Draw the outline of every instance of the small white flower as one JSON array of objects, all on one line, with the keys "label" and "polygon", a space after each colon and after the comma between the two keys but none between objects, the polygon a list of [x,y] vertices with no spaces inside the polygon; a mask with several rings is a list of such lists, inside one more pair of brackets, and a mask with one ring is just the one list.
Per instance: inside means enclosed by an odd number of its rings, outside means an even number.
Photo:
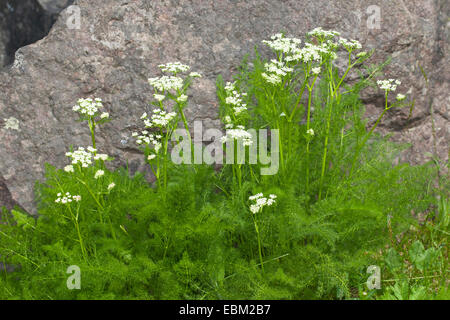
[{"label": "small white flower", "polygon": [[167,72],[175,74],[179,72],[185,72],[189,70],[191,68],[187,65],[182,64],[179,62],[172,62],[168,63],[159,65],[159,67],[163,72]]},{"label": "small white flower", "polygon": [[166,97],[165,95],[158,94],[154,94],[154,98],[158,101],[160,102],[164,100]]},{"label": "small white flower", "polygon": [[378,80],[377,83],[379,85],[380,89],[387,91],[395,91],[397,87],[397,85],[399,85],[402,83],[398,80],[392,79],[388,79],[386,80]]},{"label": "small white flower", "polygon": [[94,178],[97,179],[103,176],[105,173],[103,170],[98,170],[95,174]]},{"label": "small white flower", "polygon": [[67,165],[64,169],[65,172],[72,173],[74,172],[74,168],[73,165]]},{"label": "small white flower", "polygon": [[202,76],[200,73],[196,72],[191,72],[189,75],[190,77],[195,78],[201,78]]},{"label": "small white flower", "polygon": [[308,130],[307,131],[306,133],[310,136],[314,136],[315,134],[314,130],[312,128]]},{"label": "small white flower", "polygon": [[320,74],[321,70],[321,68],[319,67],[315,67],[317,68],[312,68],[312,72],[315,76],[316,75]]},{"label": "small white flower", "polygon": [[156,158],[156,155],[152,154],[150,154],[147,159],[150,161]]},{"label": "small white flower", "polygon": [[79,147],[76,151],[72,152],[68,152],[67,151],[66,156],[72,159],[71,165],[79,164],[84,168],[90,167],[88,166],[92,163],[92,154],[96,151],[94,148],[90,147],[87,149],[91,152],[86,152],[84,147]]},{"label": "small white flower", "polygon": [[405,95],[401,94],[397,94],[396,99],[399,101],[401,101],[405,99],[407,97]]},{"label": "small white flower", "polygon": [[108,155],[106,154],[98,154],[94,156],[94,160],[98,160],[107,161],[108,159]]},{"label": "small white flower", "polygon": [[116,186],[114,182],[110,183],[108,186],[108,190],[111,190]]},{"label": "small white flower", "polygon": [[105,112],[106,113],[102,113],[100,117],[101,119],[105,119],[109,118],[109,113]]},{"label": "small white flower", "polygon": [[180,90],[183,86],[184,84],[183,79],[175,76],[161,76],[163,77],[151,78],[148,80],[150,85],[156,89],[161,92],[173,90]]},{"label": "small white flower", "polygon": [[81,114],[82,115],[95,116],[97,113],[99,109],[103,107],[102,100],[103,99],[97,98],[94,100],[90,98],[87,99],[80,99],[78,100],[76,105],[72,108],[72,110]]},{"label": "small white flower", "polygon": [[270,193],[269,198],[264,197],[263,193],[259,193],[257,194],[249,197],[249,201],[253,202],[250,206],[249,208],[252,213],[255,214],[262,211],[262,210],[265,206],[269,206],[273,205],[276,201],[277,196],[275,194],[271,194]]},{"label": "small white flower", "polygon": [[348,40],[344,38],[340,38],[339,40],[339,44],[340,44],[344,47],[349,51],[352,51],[356,49],[361,49],[362,47],[358,40]]},{"label": "small white flower", "polygon": [[187,95],[183,94],[181,95],[177,98],[177,102],[182,103],[187,101],[188,97]]},{"label": "small white flower", "polygon": [[55,203],[59,203],[64,204],[70,203],[74,201],[78,202],[81,201],[81,197],[80,195],[72,196],[71,195],[68,191],[63,197],[61,193],[58,193],[57,195],[58,197],[55,201]]}]

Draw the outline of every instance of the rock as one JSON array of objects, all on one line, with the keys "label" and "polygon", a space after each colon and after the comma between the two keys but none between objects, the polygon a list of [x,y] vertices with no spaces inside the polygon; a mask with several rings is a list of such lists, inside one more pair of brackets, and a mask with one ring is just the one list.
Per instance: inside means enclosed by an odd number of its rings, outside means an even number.
[{"label": "rock", "polygon": [[[215,90],[215,79],[220,73],[228,80],[236,70],[243,57],[272,34],[283,31],[292,36],[302,36],[315,27],[339,30],[345,37],[359,39],[365,48],[377,48],[373,62],[380,62],[392,55],[392,64],[385,69],[386,78],[399,78],[403,82],[398,91],[417,99],[411,114],[407,109],[391,113],[382,123],[381,130],[395,131],[395,140],[412,143],[413,148],[402,157],[414,164],[424,160],[422,156],[433,145],[419,133],[430,128],[430,96],[432,101],[439,134],[438,149],[443,160],[447,157],[448,139],[449,45],[448,22],[449,2],[445,0],[426,1],[412,0],[393,3],[375,0],[335,1],[327,0],[305,1],[290,0],[232,1],[195,0],[145,1],[108,0],[98,1],[79,0],[73,3],[81,9],[80,29],[70,28],[78,12],[71,7],[63,11],[47,37],[38,42],[18,50],[12,66],[0,72],[0,119],[14,118],[19,119],[19,130],[5,130],[0,120],[0,173],[13,199],[30,211],[34,211],[33,188],[35,181],[43,178],[44,166],[46,162],[62,167],[67,163],[65,153],[70,145],[89,145],[89,132],[83,124],[75,122],[76,116],[70,109],[79,97],[102,97],[109,112],[114,120],[98,131],[100,150],[118,158],[114,166],[123,165],[127,159],[134,170],[143,170],[141,156],[129,138],[151,98],[147,78],[159,75],[157,64],[173,61],[179,61],[191,65],[194,70],[203,73],[204,77],[194,85],[188,115],[189,119],[217,119],[217,104]],[[373,114],[379,114],[383,106],[378,92],[368,90],[363,96],[364,101],[373,105]],[[430,89],[425,93],[425,83],[418,65],[426,69],[430,82]]]}]

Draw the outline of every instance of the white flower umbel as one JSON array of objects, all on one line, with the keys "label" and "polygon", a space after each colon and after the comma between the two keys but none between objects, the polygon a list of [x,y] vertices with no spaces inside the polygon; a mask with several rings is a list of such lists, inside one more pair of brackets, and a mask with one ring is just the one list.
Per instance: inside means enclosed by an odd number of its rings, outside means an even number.
[{"label": "white flower umbel", "polygon": [[74,172],[74,168],[73,165],[67,165],[64,169],[65,172],[72,173]]},{"label": "white flower umbel", "polygon": [[104,176],[105,172],[102,170],[98,170],[95,174],[94,178],[97,179],[98,179],[103,176]]},{"label": "white flower umbel", "polygon": [[316,68],[312,68],[311,70],[314,75],[316,75],[320,74],[321,70],[321,68],[319,67],[314,67]]},{"label": "white flower umbel", "polygon": [[109,184],[107,188],[109,192],[111,190],[116,186],[114,182],[113,182]]},{"label": "white flower umbel", "polygon": [[186,72],[190,70],[190,66],[182,64],[183,63],[177,62],[172,62],[168,63],[159,65],[159,68],[164,72],[166,72],[176,74],[182,72]]},{"label": "white flower umbel", "polygon": [[312,128],[308,130],[306,131],[308,132],[306,132],[308,136],[309,136],[313,137],[315,134],[314,130]]},{"label": "white flower umbel", "polygon": [[393,79],[388,79],[386,80],[378,80],[377,83],[379,85],[380,89],[387,91],[395,91],[397,87],[397,85],[401,85],[401,81]]},{"label": "white flower umbel", "polygon": [[[247,95],[247,93],[239,93],[236,89],[236,85],[235,83],[227,82],[226,86],[225,87],[226,94],[225,103],[231,107],[235,116],[237,116],[247,110],[247,106],[248,105],[243,102],[242,97]],[[225,123],[231,123],[231,119],[228,115],[229,121]]]},{"label": "white flower umbel", "polygon": [[77,112],[81,115],[90,116],[96,116],[99,109],[103,107],[102,99],[100,98],[96,98],[95,100],[91,98],[86,98],[88,99],[80,99],[78,100],[76,105],[71,109],[76,112]]},{"label": "white flower umbel", "polygon": [[94,156],[94,160],[98,160],[107,161],[109,158],[110,157],[106,154],[97,154]]},{"label": "white flower umbel", "polygon": [[300,44],[301,40],[296,38],[292,38],[286,37],[286,38],[280,33],[273,35],[270,40],[263,40],[262,43],[263,43],[270,47],[273,51],[285,54],[286,55],[290,54],[296,50]]},{"label": "white flower umbel", "polygon": [[289,73],[293,71],[293,68],[288,67],[284,62],[281,62],[274,59],[272,59],[270,63],[266,63],[264,67],[265,67],[265,71],[266,72],[262,73],[262,77],[269,83],[276,85],[281,83],[283,77],[287,76]]},{"label": "white flower umbel", "polygon": [[249,146],[253,144],[252,135],[245,130],[243,126],[237,126],[234,129],[232,124],[229,124],[229,125],[226,131],[226,135],[221,137],[221,141],[222,143],[226,143],[228,141],[232,141],[236,140],[241,141],[244,146]]},{"label": "white flower umbel", "polygon": [[318,27],[309,32],[307,34],[312,37],[315,37],[322,40],[331,39],[335,37],[340,35],[340,33],[336,31],[330,30],[324,30],[320,27]]},{"label": "white flower umbel", "polygon": [[72,165],[80,164],[83,168],[85,168],[90,167],[88,166],[92,164],[92,159],[93,155],[96,151],[96,149],[91,148],[93,147],[88,147],[88,151],[87,152],[85,148],[79,146],[78,150],[72,152],[68,152],[67,151],[66,156],[72,159]]},{"label": "white flower umbel", "polygon": [[407,97],[405,95],[401,94],[397,94],[396,98],[398,101],[402,101]]},{"label": "white flower umbel", "polygon": [[264,197],[263,193],[259,193],[257,194],[249,197],[249,201],[251,201],[250,208],[249,206],[250,211],[254,214],[261,212],[265,206],[269,206],[273,205],[276,201],[277,196],[274,194],[270,194],[269,197]]},{"label": "white flower umbel", "polygon": [[81,197],[82,196],[78,195],[73,196],[68,192],[63,195],[62,193],[58,193],[57,196],[58,197],[55,201],[55,203],[64,204],[68,204],[74,201],[77,202],[81,201]]},{"label": "white flower umbel", "polygon": [[343,47],[347,49],[347,51],[351,51],[362,48],[362,46],[359,41],[355,40],[348,40],[344,38],[340,38],[339,40],[339,44],[343,46]]},{"label": "white flower umbel", "polygon": [[157,109],[155,110],[154,110],[152,115],[150,119],[148,119],[148,114],[144,113],[141,118],[144,122],[147,128],[157,127],[162,128],[167,127],[169,123],[175,119],[177,115],[177,113],[173,112],[168,112]]},{"label": "white flower umbel", "polygon": [[191,72],[189,75],[190,77],[195,78],[201,78],[202,76],[200,73],[196,72]]},{"label": "white flower umbel", "polygon": [[178,104],[179,103],[183,103],[187,101],[188,100],[188,96],[184,94],[180,95],[177,99]]},{"label": "white flower umbel", "polygon": [[102,119],[108,119],[109,117],[109,113],[105,113],[107,112],[103,113],[100,115],[101,120]]},{"label": "white flower umbel", "polygon": [[173,76],[163,76],[159,77],[151,78],[148,81],[150,85],[160,92],[164,92],[172,90],[180,90],[183,86],[183,79],[179,77]]},{"label": "white flower umbel", "polygon": [[154,94],[154,98],[158,101],[160,102],[164,100],[166,97],[165,95],[158,94]]}]

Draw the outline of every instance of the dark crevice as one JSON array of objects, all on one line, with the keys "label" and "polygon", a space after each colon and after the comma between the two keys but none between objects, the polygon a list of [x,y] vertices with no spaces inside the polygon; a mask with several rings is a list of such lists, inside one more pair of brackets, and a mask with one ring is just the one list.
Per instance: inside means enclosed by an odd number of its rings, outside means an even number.
[{"label": "dark crevice", "polygon": [[57,18],[59,13],[47,11],[41,6],[37,0],[0,0],[0,67],[11,64],[14,60],[15,52],[20,48],[33,43],[43,38],[47,35]]}]

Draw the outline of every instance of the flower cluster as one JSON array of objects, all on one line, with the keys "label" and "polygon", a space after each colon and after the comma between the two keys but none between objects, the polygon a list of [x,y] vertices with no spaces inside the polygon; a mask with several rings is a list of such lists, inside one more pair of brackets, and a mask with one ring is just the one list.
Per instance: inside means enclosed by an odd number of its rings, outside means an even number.
[{"label": "flower cluster", "polygon": [[196,72],[192,72],[188,75],[192,78],[201,78],[202,76],[200,73]]},{"label": "flower cluster", "polygon": [[161,135],[157,135],[150,133],[146,130],[143,130],[140,135],[136,132],[133,133],[132,136],[137,138],[136,143],[139,145],[145,144],[148,145],[153,145],[156,153],[161,149],[162,145],[161,141],[162,137]]},{"label": "flower cluster", "polygon": [[303,48],[295,50],[292,54],[286,57],[285,60],[289,62],[294,61],[302,61],[306,63],[313,62],[313,61],[317,62],[321,62],[325,56],[331,55],[333,53],[329,45],[325,44],[326,45],[316,45],[309,43],[305,43],[305,45]]},{"label": "flower cluster", "polygon": [[183,103],[187,101],[188,97],[187,95],[183,94],[182,94],[175,100],[179,103]]},{"label": "flower cluster", "polygon": [[[92,116],[96,116],[97,113],[99,109],[103,107],[102,100],[103,99],[98,98],[94,99],[89,98],[85,99],[79,99],[76,104],[77,105],[73,106],[72,110],[81,114],[82,115]],[[105,113],[103,113],[101,118],[105,118],[109,117],[109,114]]]},{"label": "flower cluster", "polygon": [[311,70],[314,75],[316,75],[320,74],[321,70],[321,68],[319,67],[314,67],[316,68],[312,68]]},{"label": "flower cluster", "polygon": [[167,72],[171,73],[176,74],[180,72],[185,72],[189,70],[190,70],[190,66],[182,64],[183,63],[177,62],[172,62],[168,63],[159,65],[159,67],[163,72]]},{"label": "flower cluster", "polygon": [[104,176],[105,172],[103,170],[99,170],[97,171],[96,172],[94,178],[97,179],[101,178],[100,177]]},{"label": "flower cluster", "polygon": [[286,54],[286,55],[290,54],[296,50],[297,50],[301,42],[301,40],[296,38],[286,38],[280,33],[273,35],[270,40],[263,40],[262,42],[267,45],[273,50],[276,52],[280,52]]},{"label": "flower cluster", "polygon": [[238,125],[235,128],[233,124],[229,123],[227,126],[226,135],[221,137],[221,141],[222,143],[226,143],[228,141],[232,141],[236,140],[241,141],[244,146],[249,146],[253,144],[252,135],[248,132],[246,131],[244,126]]},{"label": "flower cluster", "polygon": [[149,120],[148,117],[147,113],[145,113],[141,116],[141,120],[143,120],[147,128],[156,127],[162,128],[167,127],[170,122],[177,116],[177,113],[173,112],[168,112],[158,109],[157,109],[153,111],[153,114]]},{"label": "flower cluster", "polygon": [[270,63],[266,63],[265,66],[265,71],[267,72],[262,73],[262,77],[269,83],[274,84],[272,85],[280,84],[282,80],[282,77],[284,77],[289,73],[293,71],[293,68],[288,67],[284,62],[279,61],[272,59]]},{"label": "flower cluster", "polygon": [[[272,40],[264,40],[263,43],[267,45],[277,53],[281,52],[286,55],[282,58],[287,62],[296,62],[301,61],[305,63],[316,62],[322,62],[326,57],[334,61],[337,57],[336,52],[340,45],[350,51],[363,48],[357,40],[348,40],[341,37],[338,42],[334,42],[333,38],[340,35],[339,31],[325,30],[319,27],[308,33],[308,35],[319,40],[319,44],[314,44],[306,41],[304,48],[300,48],[299,45],[301,41],[295,38],[284,38],[282,34],[277,34],[271,37]],[[275,73],[264,74],[264,78],[269,82],[273,84],[277,84],[281,82],[279,74]]]},{"label": "flower cluster", "polygon": [[[156,100],[160,102],[165,99],[165,95],[159,93],[166,93],[171,90],[178,91],[182,89],[184,85],[184,81],[181,77],[175,76],[179,73],[186,72],[190,70],[190,66],[183,64],[179,62],[172,62],[168,63],[159,65],[159,68],[164,72],[170,73],[173,75],[167,76],[167,75],[159,77],[149,78],[148,81],[150,85],[154,88],[156,92],[154,96]],[[200,78],[201,74],[197,72],[192,72],[188,75],[192,78]],[[184,95],[182,95],[178,99],[184,100]],[[181,102],[187,101],[187,96],[185,100]]]},{"label": "flower cluster", "polygon": [[352,51],[356,49],[361,49],[362,47],[362,46],[359,41],[355,40],[348,40],[344,38],[340,38],[339,40],[339,44],[340,44],[344,47],[349,51]]},{"label": "flower cluster", "polygon": [[225,100],[226,104],[231,105],[235,116],[237,116],[242,113],[242,112],[247,110],[247,104],[243,103],[242,96],[246,96],[248,94],[246,93],[240,93],[236,90],[235,83],[227,82],[225,89],[227,96]]},{"label": "flower cluster", "polygon": [[326,39],[330,39],[340,35],[340,33],[336,31],[330,30],[324,30],[320,27],[318,27],[307,33],[309,36],[314,37],[325,40]]},{"label": "flower cluster", "polygon": [[407,97],[405,95],[401,94],[397,94],[396,99],[399,101],[401,101],[405,99]]},{"label": "flower cluster", "polygon": [[[68,152],[64,155],[72,159],[72,165],[76,164],[80,164],[83,168],[87,168],[88,166],[92,164],[92,160],[93,154],[95,154],[97,150],[91,147],[88,147],[87,150],[83,147],[79,147],[76,151],[72,152]],[[74,172],[69,167],[65,167],[65,171],[70,172]]]},{"label": "flower cluster", "polygon": [[160,76],[162,77],[157,77],[148,79],[149,84],[157,90],[157,91],[164,92],[172,90],[180,90],[183,86],[183,79],[179,77],[173,76]]},{"label": "flower cluster", "polygon": [[397,85],[399,85],[402,83],[398,80],[392,79],[388,79],[386,80],[378,80],[377,83],[379,85],[380,89],[387,91],[395,91],[397,87]]},{"label": "flower cluster", "polygon": [[72,196],[68,191],[64,196],[62,193],[58,193],[57,196],[58,197],[55,201],[55,203],[65,204],[73,202],[73,201],[77,202],[81,201],[81,196],[79,195]]},{"label": "flower cluster", "polygon": [[263,193],[259,193],[257,194],[249,197],[249,200],[253,202],[250,206],[250,211],[254,214],[261,212],[264,207],[273,205],[276,201],[274,200],[278,197],[274,194],[270,194],[268,198],[264,197]]}]

